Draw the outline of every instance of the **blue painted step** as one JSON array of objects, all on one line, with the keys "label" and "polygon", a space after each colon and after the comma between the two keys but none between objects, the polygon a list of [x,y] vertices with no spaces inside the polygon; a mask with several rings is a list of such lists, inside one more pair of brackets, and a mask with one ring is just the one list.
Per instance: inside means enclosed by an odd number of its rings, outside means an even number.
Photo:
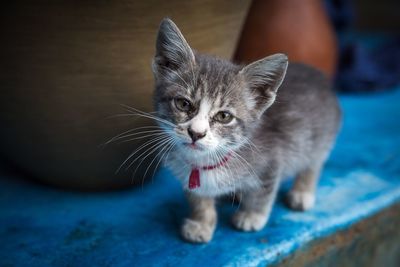
[{"label": "blue painted step", "polygon": [[[179,184],[167,170],[161,170],[152,182],[141,188],[118,192],[104,193],[81,193],[65,192],[29,183],[3,173],[0,182],[0,266],[264,266],[269,263],[273,263],[314,239],[331,234],[379,211],[400,200],[400,88],[387,93],[355,96],[341,96],[341,102],[344,112],[344,125],[336,147],[325,169],[318,188],[317,205],[313,210],[303,213],[290,211],[278,200],[268,225],[263,231],[255,233],[243,233],[233,230],[229,223],[230,216],[237,207],[228,203],[221,203],[219,224],[212,243],[204,245],[194,245],[183,242],[179,237],[179,224],[187,212],[187,207]],[[285,183],[282,190],[287,190],[289,184]]]}]

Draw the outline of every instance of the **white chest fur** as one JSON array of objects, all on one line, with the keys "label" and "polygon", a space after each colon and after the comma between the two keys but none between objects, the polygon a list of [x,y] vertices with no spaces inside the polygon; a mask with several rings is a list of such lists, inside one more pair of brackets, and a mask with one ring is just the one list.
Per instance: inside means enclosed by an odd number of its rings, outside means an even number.
[{"label": "white chest fur", "polygon": [[172,156],[164,163],[182,183],[183,189],[197,194],[203,196],[214,197],[248,189],[260,186],[260,181],[254,172],[233,158],[229,159],[226,164],[210,169],[198,167],[200,175],[200,186],[193,189],[189,189],[189,178],[194,166],[182,159]]}]

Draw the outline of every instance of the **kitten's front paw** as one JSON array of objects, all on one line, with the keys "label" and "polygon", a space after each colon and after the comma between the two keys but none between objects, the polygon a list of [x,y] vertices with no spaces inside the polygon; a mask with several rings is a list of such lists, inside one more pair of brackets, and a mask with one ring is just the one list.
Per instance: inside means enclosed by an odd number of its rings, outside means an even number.
[{"label": "kitten's front paw", "polygon": [[265,225],[267,221],[267,216],[264,214],[251,211],[239,211],[234,214],[234,215],[232,219],[232,222],[235,227],[240,230],[245,231],[257,231],[262,229]]},{"label": "kitten's front paw", "polygon": [[189,219],[185,219],[181,229],[181,233],[184,239],[190,242],[197,243],[205,243],[209,242],[212,238],[214,230],[214,228],[207,224],[202,222]]},{"label": "kitten's front paw", "polygon": [[290,208],[294,210],[304,211],[310,209],[314,206],[315,202],[315,194],[311,192],[294,191],[290,191],[287,197],[287,203]]}]

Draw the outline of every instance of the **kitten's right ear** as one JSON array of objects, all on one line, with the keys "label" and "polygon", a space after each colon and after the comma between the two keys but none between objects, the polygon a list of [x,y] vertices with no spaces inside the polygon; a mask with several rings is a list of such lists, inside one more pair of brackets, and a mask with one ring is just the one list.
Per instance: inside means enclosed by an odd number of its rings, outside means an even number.
[{"label": "kitten's right ear", "polygon": [[255,100],[255,109],[259,116],[274,102],[278,90],[285,76],[288,65],[288,57],[284,54],[275,54],[257,61],[256,61],[245,67],[239,72],[244,77]]},{"label": "kitten's right ear", "polygon": [[187,42],[178,28],[172,20],[166,18],[161,21],[158,33],[156,43],[156,52],[155,57],[153,63],[153,72],[156,74],[160,72],[171,70],[176,70],[183,64],[187,63],[194,64],[195,60],[194,54]]}]

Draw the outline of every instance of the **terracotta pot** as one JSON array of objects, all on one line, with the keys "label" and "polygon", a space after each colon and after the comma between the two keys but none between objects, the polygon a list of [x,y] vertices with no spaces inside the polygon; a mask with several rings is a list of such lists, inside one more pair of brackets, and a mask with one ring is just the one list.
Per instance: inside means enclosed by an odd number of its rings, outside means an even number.
[{"label": "terracotta pot", "polygon": [[240,62],[248,63],[274,53],[283,52],[287,54],[291,62],[301,62],[309,64],[319,69],[332,78],[336,68],[337,52],[337,47],[336,38],[323,6],[323,1],[319,0],[254,0],[250,8],[236,52],[235,59]]}]

